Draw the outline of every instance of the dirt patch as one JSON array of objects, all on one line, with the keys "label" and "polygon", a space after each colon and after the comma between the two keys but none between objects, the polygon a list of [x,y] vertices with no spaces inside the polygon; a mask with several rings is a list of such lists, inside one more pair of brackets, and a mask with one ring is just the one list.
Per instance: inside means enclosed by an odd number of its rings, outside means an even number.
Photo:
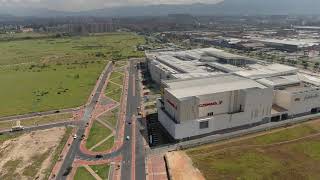
[{"label": "dirt patch", "polygon": [[181,151],[176,151],[178,152],[170,152],[165,155],[166,160],[168,168],[169,174],[170,175],[172,180],[205,180],[205,179],[199,170],[193,166],[192,160],[188,157],[186,153]]},{"label": "dirt patch", "polygon": [[19,179],[44,179],[45,175],[50,167],[51,158],[54,151],[58,145],[66,131],[66,128],[52,128],[52,129],[37,131],[25,134],[13,139],[5,141],[4,143],[0,144],[0,154],[4,154],[6,155],[1,157],[0,166],[0,179],[15,179],[15,177],[19,177]]}]

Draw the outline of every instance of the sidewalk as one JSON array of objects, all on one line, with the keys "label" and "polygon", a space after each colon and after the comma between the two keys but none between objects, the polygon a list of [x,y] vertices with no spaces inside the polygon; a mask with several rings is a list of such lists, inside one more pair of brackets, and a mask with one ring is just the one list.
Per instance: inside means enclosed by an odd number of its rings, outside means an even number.
[{"label": "sidewalk", "polygon": [[[65,145],[59,157],[59,159],[53,168],[51,173],[49,177],[49,179],[55,179],[56,174],[58,173],[63,163],[63,158],[64,160],[66,156],[68,151],[69,151],[70,147],[69,145],[72,144],[73,140],[74,140],[72,136],[70,136]],[[76,131],[74,128],[72,133],[73,135]]]},{"label": "sidewalk", "polygon": [[[111,149],[101,152],[93,152],[87,149],[85,146],[86,141],[81,141],[80,150],[84,153],[89,155],[106,154],[116,151],[122,146],[123,142],[124,134],[126,110],[126,99],[128,92],[127,93],[128,85],[128,73],[127,71],[124,80],[124,85],[120,106],[120,111],[118,119],[118,125],[116,133],[115,140],[113,147]],[[94,120],[94,119],[98,118],[101,115],[113,109],[119,105],[117,104],[110,104],[109,103],[108,108],[104,107],[104,111],[100,111],[99,109],[97,114],[96,109],[101,108],[98,104],[95,108],[94,116],[90,119],[89,125],[86,129],[85,134],[87,138],[89,134]],[[103,98],[106,95],[102,94],[101,94],[99,99]],[[105,86],[106,88],[108,81],[107,79]],[[110,74],[109,73],[108,80],[110,76]]]}]

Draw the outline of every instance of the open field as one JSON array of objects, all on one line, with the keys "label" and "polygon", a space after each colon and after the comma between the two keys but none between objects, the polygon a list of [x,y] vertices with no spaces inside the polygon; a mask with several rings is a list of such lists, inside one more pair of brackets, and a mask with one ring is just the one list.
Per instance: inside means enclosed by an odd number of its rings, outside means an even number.
[{"label": "open field", "polygon": [[5,41],[20,40],[37,39],[50,37],[54,37],[55,35],[51,33],[45,33],[29,32],[20,32],[22,33],[17,33],[1,34],[0,32],[0,41]]},{"label": "open field", "polygon": [[[20,120],[22,126],[26,127],[31,126],[41,125],[53,123],[62,121],[71,120],[72,116],[72,113],[61,113],[63,114],[59,114],[44,116],[40,116],[32,118],[28,118]],[[0,130],[6,129],[10,129],[13,126],[15,126],[15,121],[0,121]]]},{"label": "open field", "polygon": [[1,54],[0,61],[0,65],[11,64],[25,63],[29,62],[40,63],[49,61],[54,62],[59,62],[63,63],[67,62],[72,63],[75,61],[81,62],[83,60],[89,61],[107,59],[109,60],[114,59],[114,60],[127,59],[131,57],[139,57],[143,56],[144,52],[135,51],[135,45],[145,42],[143,38],[129,33],[107,33],[105,34],[83,37],[50,38],[37,40],[27,40],[4,42],[0,42],[0,50]]},{"label": "open field", "polygon": [[109,60],[117,60],[126,59],[130,57],[141,57],[144,53],[135,51],[135,44],[143,43],[144,39],[133,34],[125,33],[110,33],[100,35],[81,37],[51,38],[8,41],[0,42],[0,82],[1,86],[0,91],[0,97],[1,101],[0,106],[0,116],[4,116],[67,108],[76,107],[84,104],[101,72]]},{"label": "open field", "polygon": [[198,168],[207,179],[288,179],[292,180],[299,179],[320,179],[320,120],[310,122],[278,130],[275,130],[270,133],[265,133],[261,135],[245,137],[238,140],[232,140],[220,143],[207,145],[187,150],[186,152],[193,162],[194,166]]},{"label": "open field", "polygon": [[92,127],[91,127],[89,135],[86,141],[86,146],[88,149],[92,148],[92,147],[106,138],[112,133],[112,131],[100,123],[96,121],[94,121]]},{"label": "open field", "polygon": [[12,179],[47,179],[55,162],[56,162],[58,157],[61,152],[62,148],[66,142],[67,137],[69,137],[71,130],[67,130],[64,128],[51,128],[53,129],[32,132],[11,137],[7,135],[1,138],[0,145],[0,179],[4,179],[8,180]]}]

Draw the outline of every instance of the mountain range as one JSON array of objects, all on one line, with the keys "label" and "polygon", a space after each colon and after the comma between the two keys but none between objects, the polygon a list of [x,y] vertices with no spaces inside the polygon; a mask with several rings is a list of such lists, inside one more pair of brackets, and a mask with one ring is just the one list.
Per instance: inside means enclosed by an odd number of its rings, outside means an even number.
[{"label": "mountain range", "polygon": [[225,0],[216,4],[200,4],[200,3],[184,5],[163,5],[165,4],[159,5],[131,6],[126,6],[93,10],[76,12],[68,12],[37,8],[0,8],[0,14],[3,14],[15,16],[23,16],[46,17],[76,16],[98,16],[107,17],[142,16],[162,16],[170,14],[188,13],[194,15],[276,15],[320,15],[320,0]]}]

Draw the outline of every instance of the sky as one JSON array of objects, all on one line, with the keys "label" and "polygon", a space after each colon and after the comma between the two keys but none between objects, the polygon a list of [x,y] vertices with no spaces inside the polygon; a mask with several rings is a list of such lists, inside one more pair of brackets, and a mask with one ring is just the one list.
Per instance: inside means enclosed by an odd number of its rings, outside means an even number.
[{"label": "sky", "polygon": [[181,4],[204,3],[216,3],[224,0],[0,0],[0,8],[10,7],[25,8],[44,8],[56,10],[71,11],[79,11],[95,9],[100,9],[109,7],[122,6],[142,5],[161,4]]}]

